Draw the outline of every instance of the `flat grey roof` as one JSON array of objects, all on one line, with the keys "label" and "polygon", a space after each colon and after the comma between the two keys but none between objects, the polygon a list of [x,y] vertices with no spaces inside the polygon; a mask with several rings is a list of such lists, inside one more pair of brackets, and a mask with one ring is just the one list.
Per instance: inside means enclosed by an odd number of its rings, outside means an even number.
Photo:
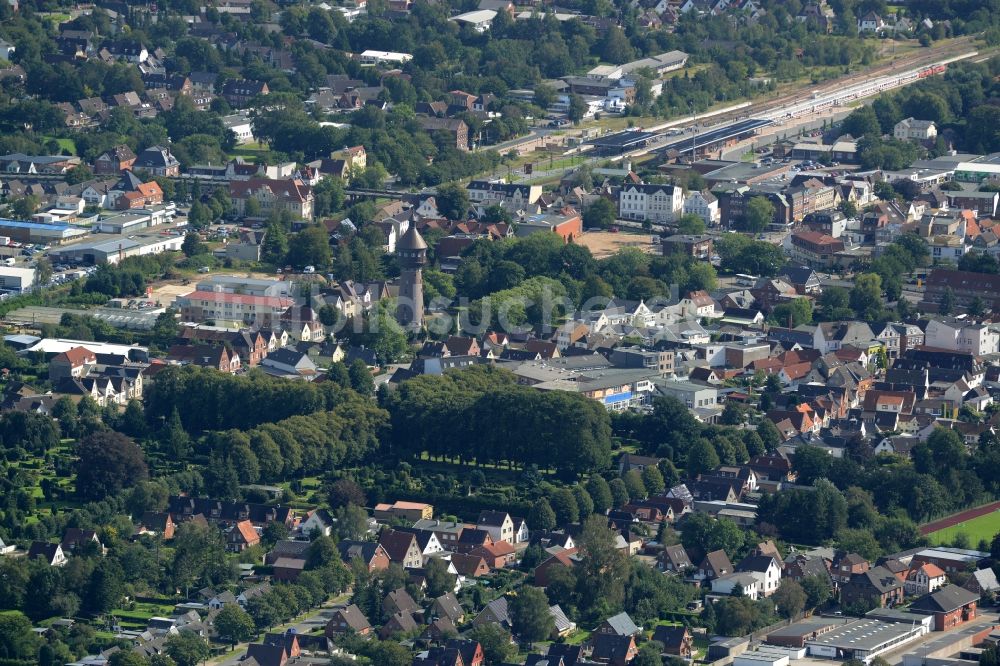
[{"label": "flat grey roof", "polygon": [[838,623],[834,621],[825,622],[821,621],[809,621],[805,622],[799,622],[780,628],[768,633],[766,637],[800,637],[811,633],[818,630]]},{"label": "flat grey roof", "polygon": [[912,622],[921,623],[927,620],[930,616],[895,608],[877,608],[866,613],[866,617],[881,620],[893,622]]},{"label": "flat grey roof", "polygon": [[871,619],[865,619],[849,623],[839,628],[808,641],[809,644],[832,646],[849,650],[858,650],[869,651],[877,649],[885,643],[899,639],[915,631],[913,627],[900,623],[889,623]]},{"label": "flat grey roof", "polygon": [[688,381],[661,380],[656,382],[657,386],[666,390],[674,390],[686,392],[690,392],[708,390],[718,391],[718,388],[714,386],[698,384]]}]

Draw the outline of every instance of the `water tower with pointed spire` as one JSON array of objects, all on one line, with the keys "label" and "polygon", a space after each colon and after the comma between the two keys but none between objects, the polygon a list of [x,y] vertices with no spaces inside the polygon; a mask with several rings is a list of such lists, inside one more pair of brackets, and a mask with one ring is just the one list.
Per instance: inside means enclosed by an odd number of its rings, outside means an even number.
[{"label": "water tower with pointed spire", "polygon": [[396,248],[400,271],[399,294],[396,317],[400,324],[409,329],[418,329],[422,326],[424,309],[423,304],[422,269],[427,259],[427,244],[412,223],[408,230],[398,242]]}]

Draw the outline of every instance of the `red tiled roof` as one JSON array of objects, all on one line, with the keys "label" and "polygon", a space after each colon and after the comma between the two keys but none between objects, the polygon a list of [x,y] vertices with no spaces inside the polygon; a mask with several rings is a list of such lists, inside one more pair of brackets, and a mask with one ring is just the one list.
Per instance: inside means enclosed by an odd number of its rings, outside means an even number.
[{"label": "red tiled roof", "polygon": [[200,300],[204,300],[219,303],[236,303],[246,305],[266,306],[275,307],[290,307],[294,304],[294,300],[290,298],[259,296],[221,292],[205,291],[198,290],[190,293],[182,297],[191,301]]},{"label": "red tiled roof", "polygon": [[915,571],[922,571],[930,578],[936,578],[946,576],[945,572],[939,567],[932,563],[925,563]]},{"label": "red tiled roof", "polygon": [[299,180],[250,179],[246,181],[231,181],[230,186],[230,192],[233,197],[244,198],[252,196],[261,189],[268,189],[277,196],[301,202],[306,201],[310,194],[310,188]]},{"label": "red tiled roof", "polygon": [[137,187],[138,192],[147,197],[151,196],[160,195],[162,196],[162,190],[158,184],[154,181],[144,183],[140,183]]},{"label": "red tiled roof", "polygon": [[252,523],[248,520],[237,522],[235,528],[244,541],[249,544],[259,541],[259,537],[253,527]]},{"label": "red tiled roof", "polygon": [[795,380],[808,375],[812,368],[812,364],[808,362],[804,362],[800,363],[796,363],[784,366],[783,370],[790,380]]},{"label": "red tiled roof", "polygon": [[70,349],[55,356],[53,360],[67,361],[74,367],[85,364],[90,359],[96,360],[96,355],[85,347],[79,346]]}]

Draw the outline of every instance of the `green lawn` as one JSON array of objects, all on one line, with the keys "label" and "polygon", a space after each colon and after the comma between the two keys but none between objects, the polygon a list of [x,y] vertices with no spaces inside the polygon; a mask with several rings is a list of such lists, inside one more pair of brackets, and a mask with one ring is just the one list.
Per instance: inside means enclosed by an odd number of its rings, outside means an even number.
[{"label": "green lawn", "polygon": [[950,544],[959,533],[965,534],[973,548],[982,538],[989,542],[1000,530],[1000,510],[990,513],[942,530],[929,534],[928,537],[933,544]]},{"label": "green lawn", "polygon": [[162,603],[136,602],[132,608],[128,609],[117,609],[111,612],[124,625],[147,626],[149,619],[154,616],[161,617],[168,616],[173,613],[174,603]]},{"label": "green lawn", "polygon": [[73,155],[77,155],[77,148],[74,140],[69,138],[58,138],[47,136],[43,138],[47,141],[54,139],[59,144],[60,150],[68,152]]}]

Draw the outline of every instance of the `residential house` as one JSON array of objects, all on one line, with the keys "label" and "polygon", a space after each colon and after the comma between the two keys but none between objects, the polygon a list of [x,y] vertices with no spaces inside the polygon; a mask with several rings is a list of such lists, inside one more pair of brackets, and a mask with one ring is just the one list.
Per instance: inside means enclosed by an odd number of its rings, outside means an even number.
[{"label": "residential house", "polygon": [[665,547],[658,558],[660,569],[666,572],[679,573],[684,573],[693,568],[693,565],[686,551],[682,545],[679,544]]},{"label": "residential house", "polygon": [[388,568],[392,560],[383,546],[377,542],[345,540],[338,541],[338,548],[342,560],[348,563],[358,558],[365,566],[369,572],[380,571]]},{"label": "residential house", "polygon": [[839,584],[845,584],[849,582],[853,576],[859,575],[869,570],[871,567],[870,563],[863,557],[855,553],[850,553],[840,552],[833,560],[831,568],[831,576],[834,581]]},{"label": "residential house", "polygon": [[312,189],[300,180],[289,179],[252,178],[244,181],[230,181],[229,187],[231,200],[236,213],[241,217],[245,215],[247,201],[252,198],[257,200],[263,215],[285,211],[291,213],[293,217],[308,220],[312,219],[314,199]]},{"label": "residential house", "polygon": [[692,659],[694,648],[694,641],[692,633],[686,626],[678,626],[658,625],[653,633],[652,640],[663,645],[662,654],[687,659]]},{"label": "residential house", "polygon": [[473,626],[480,626],[488,624],[498,624],[509,631],[513,627],[509,613],[509,605],[507,597],[499,597],[488,603],[473,620]]},{"label": "residential house", "polygon": [[648,221],[652,223],[664,224],[673,222],[683,214],[684,199],[682,187],[673,185],[651,184],[631,184],[623,187],[618,196],[618,209],[620,218],[639,221]]},{"label": "residential house", "polygon": [[166,360],[170,363],[180,365],[196,365],[202,367],[210,367],[223,372],[233,374],[240,370],[242,366],[239,356],[234,350],[231,355],[229,351],[225,346],[193,345],[174,345],[168,349]]},{"label": "residential house", "polygon": [[281,348],[269,354],[261,361],[260,366],[264,372],[271,375],[283,377],[302,378],[312,381],[317,375],[318,370],[314,361],[309,357],[308,353],[302,352],[289,348]]},{"label": "residential house", "polygon": [[416,120],[421,129],[429,133],[441,133],[449,136],[450,140],[457,149],[464,151],[469,151],[469,127],[464,121],[458,118],[447,118],[425,117],[416,117]]},{"label": "residential house", "polygon": [[479,666],[483,666],[485,659],[482,647],[477,641],[450,638],[445,644],[432,647],[425,651],[418,654],[414,659],[411,666],[465,666],[470,663]]},{"label": "residential house", "polygon": [[126,145],[119,145],[103,153],[95,159],[93,171],[95,175],[116,175],[125,170],[132,169],[137,157],[131,149]]},{"label": "residential house", "polygon": [[883,20],[878,14],[873,11],[869,11],[858,19],[858,32],[879,32],[885,28],[885,24]]},{"label": "residential house", "polygon": [[741,595],[753,600],[763,599],[763,575],[757,572],[737,572],[716,578],[711,581],[711,590],[714,595],[730,596]]},{"label": "residential house", "polygon": [[847,583],[841,584],[841,603],[849,605],[861,601],[874,600],[879,607],[892,607],[902,602],[904,595],[904,586],[890,570],[883,566],[877,566],[861,573],[853,575]]},{"label": "residential house", "polygon": [[407,593],[405,589],[401,588],[389,592],[383,600],[382,606],[383,610],[386,615],[392,615],[402,613],[413,615],[422,612],[420,605]]},{"label": "residential house", "polygon": [[937,136],[937,129],[933,120],[917,120],[912,117],[908,117],[895,124],[893,132],[894,139],[903,140],[911,140],[921,142],[934,141]]},{"label": "residential house", "polygon": [[430,556],[444,552],[444,550],[434,531],[403,527],[399,527],[395,530],[399,531],[411,533],[416,537],[418,546],[425,563]]},{"label": "residential house", "polygon": [[422,519],[414,522],[413,527],[416,530],[428,530],[433,532],[444,549],[451,550],[459,541],[463,531],[468,527],[463,523],[442,521],[433,519]]},{"label": "residential house", "polygon": [[735,571],[741,573],[754,573],[763,575],[761,594],[765,597],[771,596],[779,588],[782,575],[782,567],[780,561],[771,555],[756,555],[746,557],[736,566]]},{"label": "residential house", "polygon": [[60,544],[55,544],[47,542],[33,541],[28,550],[27,555],[28,559],[41,558],[50,566],[63,566],[69,561]]},{"label": "residential house", "polygon": [[452,553],[451,558],[452,563],[459,575],[473,579],[488,575],[491,571],[489,565],[483,556],[473,553]]},{"label": "residential house", "polygon": [[[470,554],[482,556],[492,569],[500,569],[513,564],[516,558],[516,552],[513,546],[504,540],[499,542],[487,543],[476,547],[468,551]],[[471,530],[468,532],[475,532],[475,530]]]},{"label": "residential house", "polygon": [[421,568],[423,564],[423,558],[415,534],[388,529],[382,532],[379,538],[379,543],[388,555],[391,562],[399,564],[405,568]]},{"label": "residential house", "polygon": [[329,638],[351,635],[367,636],[371,634],[372,628],[368,620],[357,605],[352,604],[345,607],[335,609],[325,627],[324,633]]},{"label": "residential house", "polygon": [[624,636],[637,636],[641,633],[642,628],[636,625],[630,616],[625,611],[608,618],[598,625],[592,632],[592,637],[601,635]]},{"label": "residential house", "polygon": [[397,501],[392,504],[384,503],[380,503],[375,506],[373,514],[376,519],[385,520],[390,520],[394,518],[398,518],[413,523],[420,520],[430,520],[433,516],[433,506],[425,503],[404,501]]},{"label": "residential house", "polygon": [[635,658],[638,652],[634,636],[626,636],[599,634],[591,638],[592,648],[591,659],[598,663],[604,663],[610,666],[626,666]]},{"label": "residential house", "polygon": [[514,527],[512,518],[507,512],[491,511],[485,510],[481,512],[477,521],[477,529],[488,531],[494,542],[505,541],[510,544],[515,543]]},{"label": "residential house", "polygon": [[456,625],[460,624],[465,616],[466,612],[457,598],[454,592],[449,592],[434,599],[430,608],[430,612],[433,617],[446,618]]},{"label": "residential house", "polygon": [[907,595],[925,595],[933,592],[947,584],[947,578],[945,572],[935,565],[931,563],[924,563],[909,570],[904,581],[904,590]]},{"label": "residential house", "polygon": [[818,576],[832,586],[832,581],[830,577],[830,562],[821,556],[802,553],[797,553],[785,558],[783,576],[800,583],[805,577]]},{"label": "residential house", "polygon": [[471,180],[466,189],[472,205],[485,209],[495,205],[501,205],[515,210],[527,208],[530,204],[534,204],[542,194],[542,186],[532,185],[512,184],[480,180]]},{"label": "residential house", "polygon": [[164,541],[170,541],[173,537],[177,526],[169,512],[156,512],[148,511],[143,513],[139,521],[137,532],[140,534],[147,533],[161,536]]},{"label": "residential house", "polygon": [[679,254],[702,260],[709,260],[713,254],[713,237],[706,234],[697,235],[683,234],[676,234],[660,239],[661,250],[664,255]]},{"label": "residential house", "polygon": [[166,147],[155,145],[142,151],[132,164],[132,171],[144,170],[155,176],[166,177],[177,177],[180,173],[180,163]]},{"label": "residential house", "polygon": [[534,573],[534,581],[536,586],[544,588],[548,586],[551,581],[551,576],[553,571],[561,569],[571,569],[575,567],[577,562],[576,548],[559,550],[536,566]]},{"label": "residential house", "polygon": [[725,551],[721,550],[716,550],[706,554],[693,576],[694,579],[704,581],[710,581],[716,578],[733,573],[734,569]]},{"label": "residential house", "polygon": [[933,616],[934,620],[933,626],[935,631],[942,631],[953,628],[964,623],[975,619],[978,604],[980,597],[979,593],[954,585],[947,585],[916,600],[909,607],[909,611]]},{"label": "residential house", "polygon": [[264,565],[273,565],[279,558],[306,559],[311,541],[300,540],[285,539],[277,541],[271,550],[264,556]]},{"label": "residential house", "polygon": [[266,82],[242,79],[240,80],[228,80],[223,86],[221,93],[224,98],[231,106],[239,108],[247,105],[258,97],[269,94],[269,89]]},{"label": "residential house", "polygon": [[78,379],[87,375],[91,368],[97,364],[97,355],[84,347],[78,346],[57,354],[49,362],[49,380],[57,382],[65,378],[73,378]]},{"label": "residential house", "polygon": [[707,227],[711,227],[717,225],[720,220],[719,200],[709,191],[693,191],[685,198],[683,206],[683,215],[695,215],[702,219]]},{"label": "residential house", "polygon": [[60,545],[65,553],[72,553],[78,550],[83,550],[94,546],[98,552],[103,553],[104,549],[102,544],[96,532],[93,530],[72,527],[66,529]]},{"label": "residential house", "polygon": [[250,520],[241,520],[226,535],[227,548],[234,552],[241,552],[260,543],[260,536],[254,528]]},{"label": "residential house", "polygon": [[1000,584],[994,571],[990,568],[983,568],[973,572],[963,587],[982,596],[993,598],[1000,590]]}]

